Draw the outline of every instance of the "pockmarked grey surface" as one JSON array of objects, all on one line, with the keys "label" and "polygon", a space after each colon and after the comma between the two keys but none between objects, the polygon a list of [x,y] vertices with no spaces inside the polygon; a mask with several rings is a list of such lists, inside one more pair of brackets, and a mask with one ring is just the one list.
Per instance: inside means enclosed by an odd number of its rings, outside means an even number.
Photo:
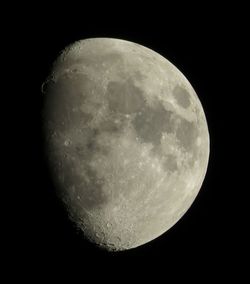
[{"label": "pockmarked grey surface", "polygon": [[79,41],[65,48],[54,63],[51,73],[41,88],[44,98],[43,123],[46,146],[46,153],[51,175],[58,193],[58,197],[63,201],[71,219],[90,241],[108,250],[124,250],[136,247],[155,239],[173,226],[189,208],[200,190],[207,169],[209,154],[209,135],[205,115],[200,102],[193,88],[181,72],[166,59],[157,53],[138,44],[122,40],[107,38],[93,38]]}]

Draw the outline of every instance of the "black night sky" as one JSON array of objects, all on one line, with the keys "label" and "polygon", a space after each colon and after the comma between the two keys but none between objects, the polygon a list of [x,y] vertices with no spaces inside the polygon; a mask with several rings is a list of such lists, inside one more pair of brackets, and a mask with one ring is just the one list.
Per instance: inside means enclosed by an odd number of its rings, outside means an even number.
[{"label": "black night sky", "polygon": [[[234,78],[231,58],[238,32],[230,13],[226,11],[222,14],[219,8],[198,7],[190,12],[184,10],[177,12],[168,6],[136,13],[132,6],[129,14],[124,13],[122,5],[118,9],[114,8],[106,14],[99,6],[97,15],[90,7],[84,9],[79,6],[78,16],[73,16],[73,11],[61,12],[52,12],[49,7],[45,8],[37,7],[17,18],[14,24],[14,41],[19,43],[22,56],[18,59],[21,75],[15,107],[19,116],[20,127],[16,129],[16,137],[21,137],[18,150],[17,164],[19,168],[17,177],[10,182],[17,190],[23,205],[16,217],[20,219],[15,226],[11,247],[15,247],[11,260],[18,266],[25,266],[37,275],[47,275],[48,271],[63,271],[77,268],[77,274],[98,276],[99,271],[114,271],[128,276],[133,271],[140,271],[144,280],[149,271],[172,272],[178,277],[186,270],[189,277],[198,270],[209,276],[228,270],[236,260],[236,254],[241,251],[238,244],[234,243],[236,218],[232,213],[233,190],[237,189],[236,182],[231,177],[233,169],[229,166],[235,155],[228,137],[235,124],[228,110],[233,108],[232,98],[234,91],[230,84]],[[65,46],[77,40],[91,37],[112,37],[133,41],[155,50],[173,63],[188,79],[196,91],[205,111],[210,134],[210,158],[207,174],[200,192],[192,206],[180,221],[166,233],[155,240],[141,247],[120,253],[107,253],[96,248],[85,241],[68,220],[61,205],[57,200],[43,159],[40,126],[40,113],[42,102],[40,88],[50,69],[52,62]],[[99,276],[104,282],[109,278]]]}]

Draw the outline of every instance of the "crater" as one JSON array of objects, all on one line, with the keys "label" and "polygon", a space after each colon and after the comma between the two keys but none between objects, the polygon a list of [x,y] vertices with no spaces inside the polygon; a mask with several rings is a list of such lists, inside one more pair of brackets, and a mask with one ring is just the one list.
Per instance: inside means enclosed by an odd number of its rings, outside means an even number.
[{"label": "crater", "polygon": [[114,112],[118,112],[124,114],[132,114],[142,109],[145,104],[145,99],[144,99],[142,90],[134,85],[133,81],[129,78],[128,80],[124,82],[120,82],[114,81],[109,82],[107,89],[107,93],[106,93],[110,110]]},{"label": "crater", "polygon": [[174,97],[179,105],[184,108],[188,108],[190,105],[190,100],[189,98],[190,96],[187,90],[184,88],[178,85],[174,88],[173,93]]}]

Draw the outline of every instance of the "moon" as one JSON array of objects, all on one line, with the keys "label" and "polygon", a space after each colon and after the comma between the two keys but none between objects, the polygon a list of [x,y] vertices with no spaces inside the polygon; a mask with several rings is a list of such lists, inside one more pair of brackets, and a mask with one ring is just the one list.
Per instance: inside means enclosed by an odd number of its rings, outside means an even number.
[{"label": "moon", "polygon": [[109,38],[91,38],[76,42],[64,49],[53,64],[51,72],[42,86],[42,93],[44,97],[43,120],[45,151],[49,169],[59,199],[63,202],[70,218],[89,241],[109,251],[117,251],[126,250],[140,246],[160,236],[172,227],[188,210],[199,192],[207,170],[209,155],[209,134],[205,115],[201,103],[192,86],[181,72],[164,57],[150,49],[138,44],[124,40]]}]

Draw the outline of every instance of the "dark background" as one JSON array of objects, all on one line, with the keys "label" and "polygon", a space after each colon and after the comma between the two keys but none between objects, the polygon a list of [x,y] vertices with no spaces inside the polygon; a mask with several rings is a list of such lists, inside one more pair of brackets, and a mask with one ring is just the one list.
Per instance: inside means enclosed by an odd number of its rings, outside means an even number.
[{"label": "dark background", "polygon": [[[9,49],[14,52],[14,60],[17,66],[15,83],[10,86],[17,117],[11,120],[14,126],[17,145],[13,146],[15,155],[11,168],[18,173],[9,179],[9,187],[16,189],[17,212],[11,226],[14,230],[9,247],[14,248],[9,261],[20,267],[26,267],[28,274],[47,275],[50,270],[63,275],[65,271],[72,271],[81,278],[86,276],[99,277],[104,281],[118,272],[122,278],[134,271],[141,275],[141,279],[146,280],[148,273],[163,274],[174,274],[176,278],[197,275],[197,271],[204,271],[203,278],[218,274],[227,276],[235,270],[242,251],[236,236],[240,234],[241,229],[234,212],[237,206],[235,191],[239,188],[239,183],[234,181],[232,163],[236,155],[234,151],[234,138],[230,137],[232,129],[240,131],[232,115],[236,108],[234,82],[236,77],[237,69],[234,65],[239,52],[241,25],[236,18],[240,18],[240,12],[234,7],[188,7],[171,7],[167,4],[153,7],[145,5],[148,10],[123,3],[117,4],[109,8],[100,6],[96,3],[93,7],[77,6],[63,12],[59,6],[54,9],[50,6],[23,7],[18,16],[13,17],[13,32],[8,33],[13,43]],[[40,113],[42,102],[40,90],[42,84],[49,72],[52,62],[65,46],[77,40],[90,37],[115,37],[136,42],[154,50],[167,58],[186,76],[196,91],[204,108],[210,133],[210,158],[207,174],[199,194],[192,206],[180,221],[166,233],[148,244],[125,252],[109,253],[99,250],[82,239],[81,235],[68,220],[62,207],[56,198],[43,158],[40,125]]]}]

